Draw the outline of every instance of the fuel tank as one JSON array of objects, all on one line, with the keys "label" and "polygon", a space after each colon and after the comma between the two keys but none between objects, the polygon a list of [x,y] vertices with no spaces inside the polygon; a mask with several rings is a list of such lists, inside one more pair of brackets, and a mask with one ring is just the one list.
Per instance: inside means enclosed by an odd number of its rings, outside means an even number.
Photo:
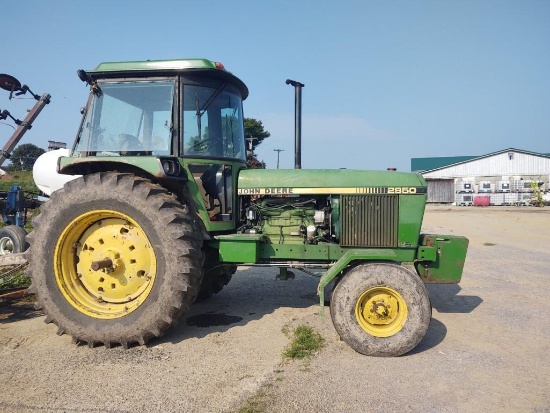
[{"label": "fuel tank", "polygon": [[69,149],[59,149],[46,152],[37,159],[33,167],[33,178],[36,185],[43,193],[49,196],[55,191],[62,188],[65,183],[76,178],[80,177],[80,175],[64,175],[57,173],[57,164],[59,157],[65,156],[69,156]]}]

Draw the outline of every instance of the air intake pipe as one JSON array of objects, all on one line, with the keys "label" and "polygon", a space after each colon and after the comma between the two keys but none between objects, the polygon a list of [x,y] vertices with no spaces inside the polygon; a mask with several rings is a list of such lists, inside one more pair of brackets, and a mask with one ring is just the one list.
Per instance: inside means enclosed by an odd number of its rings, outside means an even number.
[{"label": "air intake pipe", "polygon": [[295,169],[301,169],[301,112],[302,88],[306,86],[299,82],[293,80],[287,79],[286,82],[287,85],[291,85],[295,87]]}]

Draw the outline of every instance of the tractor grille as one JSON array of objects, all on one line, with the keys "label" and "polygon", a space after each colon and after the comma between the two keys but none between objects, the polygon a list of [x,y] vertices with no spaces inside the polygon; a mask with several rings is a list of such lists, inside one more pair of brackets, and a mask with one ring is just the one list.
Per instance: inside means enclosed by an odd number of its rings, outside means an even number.
[{"label": "tractor grille", "polygon": [[340,215],[341,229],[341,237],[340,244],[343,246],[356,247],[397,247],[398,239],[398,195],[341,195],[341,211]]}]

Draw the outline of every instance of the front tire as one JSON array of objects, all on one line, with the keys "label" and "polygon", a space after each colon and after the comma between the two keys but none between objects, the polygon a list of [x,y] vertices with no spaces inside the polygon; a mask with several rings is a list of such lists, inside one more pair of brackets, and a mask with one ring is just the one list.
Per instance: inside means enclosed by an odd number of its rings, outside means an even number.
[{"label": "front tire", "polygon": [[369,263],[356,266],[349,270],[337,284],[331,297],[330,308],[333,323],[341,338],[357,352],[371,356],[399,356],[412,350],[425,336],[431,320],[431,306],[428,293],[423,283],[416,274],[402,266],[390,263]]},{"label": "front tire", "polygon": [[53,193],[50,200],[42,205],[40,214],[33,223],[35,230],[29,235],[30,251],[28,255],[29,269],[32,280],[30,291],[37,294],[38,307],[43,308],[47,316],[45,322],[54,322],[58,327],[58,334],[69,333],[75,342],[85,342],[92,346],[101,342],[107,347],[117,343],[127,348],[132,343],[144,344],[152,338],[160,336],[186,312],[198,293],[202,275],[202,237],[197,217],[191,216],[188,207],[180,203],[162,187],[146,179],[127,174],[99,173],[70,181],[63,189]]}]

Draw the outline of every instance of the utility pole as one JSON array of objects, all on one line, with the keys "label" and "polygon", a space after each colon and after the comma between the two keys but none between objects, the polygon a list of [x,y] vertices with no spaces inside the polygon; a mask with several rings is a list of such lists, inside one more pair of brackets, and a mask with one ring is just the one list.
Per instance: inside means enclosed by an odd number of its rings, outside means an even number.
[{"label": "utility pole", "polygon": [[277,157],[277,169],[279,169],[279,156],[281,151],[284,151],[284,149],[275,149],[273,150],[278,152]]}]

